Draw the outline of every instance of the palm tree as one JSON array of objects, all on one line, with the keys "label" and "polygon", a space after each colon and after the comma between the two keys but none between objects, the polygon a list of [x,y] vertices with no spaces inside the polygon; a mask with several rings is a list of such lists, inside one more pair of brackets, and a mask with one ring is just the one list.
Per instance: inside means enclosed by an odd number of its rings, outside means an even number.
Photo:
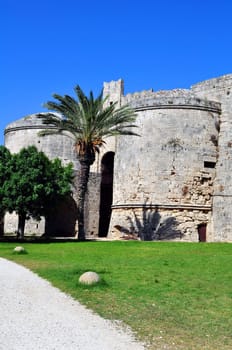
[{"label": "palm tree", "polygon": [[52,134],[64,134],[70,137],[74,140],[74,145],[77,156],[81,166],[80,171],[80,176],[77,191],[77,203],[78,211],[77,215],[78,221],[78,240],[85,240],[84,217],[84,205],[88,182],[89,177],[90,167],[95,161],[95,154],[99,152],[99,148],[105,143],[105,138],[112,136],[123,135],[138,135],[131,130],[137,125],[133,125],[136,119],[136,113],[128,106],[117,108],[117,103],[106,104],[108,97],[103,98],[103,92],[95,99],[92,90],[88,98],[78,84],[74,89],[77,99],[67,95],[62,96],[54,93],[53,96],[57,101],[49,101],[43,106],[49,110],[58,112],[58,114],[51,113],[41,114],[39,116],[45,125],[52,127],[39,133],[42,136]]}]

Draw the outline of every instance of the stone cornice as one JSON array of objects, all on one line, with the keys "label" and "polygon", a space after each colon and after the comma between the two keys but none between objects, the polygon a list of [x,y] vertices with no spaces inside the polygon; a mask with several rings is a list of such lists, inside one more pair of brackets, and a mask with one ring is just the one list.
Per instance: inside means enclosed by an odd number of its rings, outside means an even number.
[{"label": "stone cornice", "polygon": [[217,107],[213,107],[200,105],[196,105],[190,104],[192,105],[182,104],[177,105],[167,104],[161,104],[159,105],[150,105],[134,107],[135,111],[153,110],[156,109],[178,109],[199,110],[213,112],[217,113],[221,113],[221,109]]},{"label": "stone cornice", "polygon": [[26,125],[9,127],[4,130],[4,135],[8,134],[6,133],[22,130],[36,129],[38,130],[51,129],[57,129],[56,127],[52,126],[42,125],[43,124],[39,125]]},{"label": "stone cornice", "polygon": [[147,204],[139,203],[137,204],[129,203],[127,204],[114,204],[110,207],[113,209],[158,209],[185,210],[196,210],[207,211],[211,211],[212,208],[211,205],[185,204]]}]

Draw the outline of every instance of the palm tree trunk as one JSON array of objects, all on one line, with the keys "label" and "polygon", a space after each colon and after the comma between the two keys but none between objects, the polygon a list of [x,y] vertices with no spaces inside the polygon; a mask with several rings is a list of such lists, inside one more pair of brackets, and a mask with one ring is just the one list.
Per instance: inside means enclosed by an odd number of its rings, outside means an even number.
[{"label": "palm tree trunk", "polygon": [[25,213],[19,213],[18,216],[18,223],[17,238],[22,239],[24,238],[24,231],[25,227],[26,215]]},{"label": "palm tree trunk", "polygon": [[81,166],[80,173],[80,178],[79,180],[77,192],[78,192],[77,197],[77,203],[78,211],[77,215],[78,221],[78,240],[85,240],[85,236],[84,217],[85,217],[84,213],[85,197],[87,190],[88,182],[89,178],[90,166],[88,161],[86,162],[82,161],[81,163],[80,161]]}]

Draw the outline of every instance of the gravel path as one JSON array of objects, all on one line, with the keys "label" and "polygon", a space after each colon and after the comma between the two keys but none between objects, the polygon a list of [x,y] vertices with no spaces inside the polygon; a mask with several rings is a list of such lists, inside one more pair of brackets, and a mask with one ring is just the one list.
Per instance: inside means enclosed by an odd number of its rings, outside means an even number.
[{"label": "gravel path", "polygon": [[143,350],[144,346],[136,342],[129,330],[120,329],[117,325],[96,315],[71,298],[54,287],[49,283],[27,269],[10,261],[0,258],[0,350],[79,350]]}]

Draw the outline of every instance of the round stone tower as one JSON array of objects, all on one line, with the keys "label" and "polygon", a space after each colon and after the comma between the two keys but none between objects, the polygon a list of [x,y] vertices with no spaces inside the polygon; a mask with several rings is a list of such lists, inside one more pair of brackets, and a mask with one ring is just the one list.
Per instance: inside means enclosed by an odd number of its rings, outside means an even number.
[{"label": "round stone tower", "polygon": [[50,159],[60,158],[64,164],[72,162],[75,170],[79,168],[79,163],[76,158],[73,145],[73,141],[69,137],[61,135],[49,135],[41,137],[37,134],[48,127],[42,123],[42,121],[37,114],[32,114],[7,125],[5,129],[5,146],[9,149],[11,153],[18,153],[22,148],[27,147],[32,145],[36,146],[39,151],[43,151]]},{"label": "round stone tower", "polygon": [[151,90],[140,93],[130,94],[121,98],[122,104],[128,104],[136,110],[139,137],[133,136],[120,137],[117,141],[114,165],[114,183],[112,213],[109,233],[111,237],[117,237],[126,234],[131,235],[135,234],[146,240],[159,239],[173,239],[191,241],[206,240],[206,225],[207,227],[207,241],[212,240],[211,216],[213,185],[217,152],[217,142],[218,134],[217,125],[220,112],[220,104],[199,98],[188,90],[182,90],[162,91],[155,93]]}]

